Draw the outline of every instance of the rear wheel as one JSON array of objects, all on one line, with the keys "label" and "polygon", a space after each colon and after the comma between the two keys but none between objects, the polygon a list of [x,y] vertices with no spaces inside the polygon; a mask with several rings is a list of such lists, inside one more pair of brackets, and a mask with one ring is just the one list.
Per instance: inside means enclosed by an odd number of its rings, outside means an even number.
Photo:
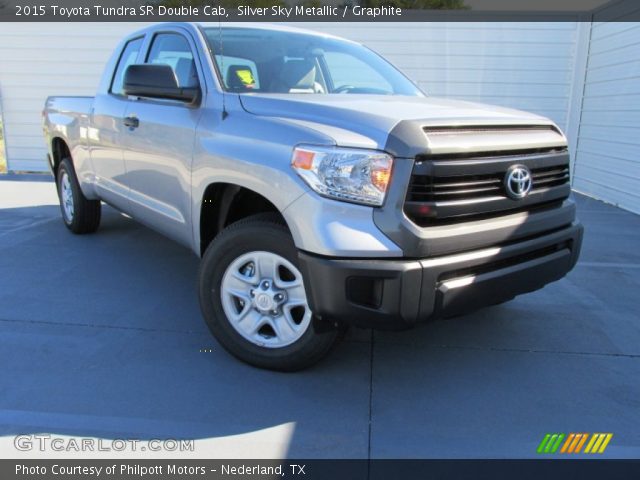
[{"label": "rear wheel", "polygon": [[99,200],[88,200],[84,195],[81,190],[70,158],[65,158],[61,162],[58,168],[57,175],[57,187],[62,216],[64,223],[73,233],[80,234],[95,232],[99,226],[101,217],[101,205]]},{"label": "rear wheel", "polygon": [[313,314],[308,304],[302,274],[297,265],[297,251],[287,228],[278,218],[270,215],[259,215],[238,222],[228,227],[211,243],[203,258],[200,271],[200,303],[205,320],[211,331],[225,349],[245,362],[261,368],[284,371],[293,371],[305,368],[315,363],[325,356],[337,339],[339,331],[319,333],[315,331],[312,324]]}]

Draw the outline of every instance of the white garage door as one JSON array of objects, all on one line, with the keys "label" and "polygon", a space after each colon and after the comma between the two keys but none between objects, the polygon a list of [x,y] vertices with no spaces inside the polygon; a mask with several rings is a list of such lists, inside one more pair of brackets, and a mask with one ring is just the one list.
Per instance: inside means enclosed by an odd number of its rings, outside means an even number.
[{"label": "white garage door", "polygon": [[2,102],[6,146],[9,168],[14,171],[42,171],[47,169],[46,150],[42,134],[41,113],[48,95],[94,95],[105,63],[122,36],[145,25],[120,23],[13,23],[5,22],[0,29],[0,95]]},{"label": "white garage door", "polygon": [[635,0],[630,0],[618,3],[596,15],[592,28],[574,175],[574,188],[629,210],[640,213],[640,24],[622,22],[632,14],[640,10],[640,4]]}]

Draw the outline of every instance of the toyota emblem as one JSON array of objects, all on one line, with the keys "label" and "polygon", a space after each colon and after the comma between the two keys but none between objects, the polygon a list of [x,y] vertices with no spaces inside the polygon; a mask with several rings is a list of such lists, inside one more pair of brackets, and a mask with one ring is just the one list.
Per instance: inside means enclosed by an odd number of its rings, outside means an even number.
[{"label": "toyota emblem", "polygon": [[522,199],[528,195],[532,187],[532,177],[531,172],[525,165],[514,165],[510,167],[505,176],[504,183],[506,192],[509,197],[517,200]]}]

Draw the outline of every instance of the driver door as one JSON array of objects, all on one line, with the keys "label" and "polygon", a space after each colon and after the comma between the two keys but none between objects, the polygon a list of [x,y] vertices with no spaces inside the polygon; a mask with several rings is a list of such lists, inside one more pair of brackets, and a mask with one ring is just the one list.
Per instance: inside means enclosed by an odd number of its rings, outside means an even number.
[{"label": "driver door", "polygon": [[[132,213],[135,218],[185,245],[191,245],[191,168],[196,130],[201,116],[201,110],[198,106],[181,101],[132,97],[127,107],[126,118],[130,126],[123,136],[123,147]],[[159,63],[171,65],[180,87],[194,87],[203,84],[196,66],[194,45],[185,32],[176,29],[156,33],[151,41],[145,63]]]}]

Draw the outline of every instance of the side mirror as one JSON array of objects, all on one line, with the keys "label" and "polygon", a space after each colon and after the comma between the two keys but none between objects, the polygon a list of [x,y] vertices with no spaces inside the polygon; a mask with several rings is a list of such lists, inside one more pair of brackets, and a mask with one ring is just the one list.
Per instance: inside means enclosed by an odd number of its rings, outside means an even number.
[{"label": "side mirror", "polygon": [[190,103],[194,103],[198,101],[200,97],[200,89],[197,87],[184,88],[179,86],[173,70],[169,65],[163,64],[141,64],[137,65],[130,65],[125,72],[123,89],[126,95],[144,97],[178,100]]}]

